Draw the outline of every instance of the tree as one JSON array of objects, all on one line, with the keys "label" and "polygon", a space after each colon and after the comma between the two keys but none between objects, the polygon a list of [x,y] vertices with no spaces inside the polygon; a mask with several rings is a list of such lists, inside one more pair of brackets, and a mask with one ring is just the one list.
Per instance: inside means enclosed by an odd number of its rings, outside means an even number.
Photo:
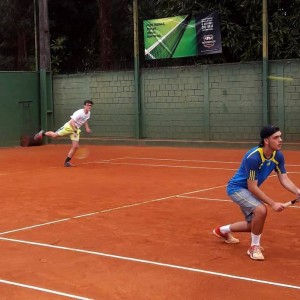
[{"label": "tree", "polygon": [[270,57],[271,59],[298,58],[300,55],[300,30],[299,26],[300,16],[300,1],[285,1],[269,1],[269,9],[270,13],[269,18],[269,45]]},{"label": "tree", "polygon": [[16,0],[2,0],[0,3],[0,59],[0,66],[1,70],[33,70],[35,60],[34,58],[35,54],[34,31],[33,3],[32,0],[24,0],[20,3]]},{"label": "tree", "polygon": [[105,69],[105,70],[110,68],[112,64],[112,30],[111,23],[112,19],[111,14],[111,1],[99,0],[97,0],[99,13],[98,23],[99,33],[99,37],[100,41],[99,45],[100,59],[100,65],[101,69]]},{"label": "tree", "polygon": [[[187,0],[184,1],[172,0],[167,1],[157,0],[149,2],[156,5],[156,17],[165,17],[191,13],[194,14],[216,10],[220,11],[220,18],[222,38],[223,54],[212,56],[208,59],[210,63],[217,62],[257,61],[262,59],[262,0],[238,0],[234,1],[228,0],[221,1],[213,0],[205,0],[201,1]],[[269,59],[276,59],[298,58],[300,49],[300,30],[299,26],[300,14],[300,0],[289,1],[279,0],[277,1],[268,1],[269,29]],[[198,57],[199,62],[208,62],[206,57]]]},{"label": "tree", "polygon": [[56,71],[62,73],[79,72],[86,72],[97,69],[99,58],[98,44],[99,38],[97,27],[98,13],[97,4],[96,0],[78,0],[74,1],[64,0],[50,0],[48,9],[49,13],[50,37],[52,59],[54,58]]},{"label": "tree", "polygon": [[[256,61],[262,59],[262,0],[204,0],[200,1],[190,0],[181,1],[177,0],[139,0],[139,33],[141,66],[158,66],[219,63],[246,61]],[[133,68],[134,63],[133,50],[133,0],[48,0],[49,5],[48,9],[49,15],[51,52],[52,58],[52,70],[62,73],[86,72],[100,70],[127,68]],[[218,10],[220,14],[220,19],[223,53],[215,55],[196,56],[187,58],[149,61],[143,61],[143,20],[183,15],[190,13],[194,15],[207,12],[213,10]],[[25,70],[34,69],[34,39],[33,0],[0,0],[0,69],[5,70]],[[269,59],[287,59],[298,58],[300,54],[300,0],[278,1],[268,1],[269,29]]]}]

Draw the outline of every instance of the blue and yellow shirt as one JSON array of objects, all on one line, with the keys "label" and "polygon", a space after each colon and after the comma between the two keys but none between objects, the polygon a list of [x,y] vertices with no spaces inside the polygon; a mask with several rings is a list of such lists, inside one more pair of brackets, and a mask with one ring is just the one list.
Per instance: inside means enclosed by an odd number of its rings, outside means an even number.
[{"label": "blue and yellow shirt", "polygon": [[239,168],[233,177],[229,181],[227,186],[227,190],[228,196],[240,190],[241,188],[248,189],[247,180],[258,180],[258,187],[265,181],[272,171],[283,174],[286,173],[284,157],[281,151],[274,151],[270,158],[266,158],[263,153],[263,148],[256,146],[248,151],[245,155]]}]

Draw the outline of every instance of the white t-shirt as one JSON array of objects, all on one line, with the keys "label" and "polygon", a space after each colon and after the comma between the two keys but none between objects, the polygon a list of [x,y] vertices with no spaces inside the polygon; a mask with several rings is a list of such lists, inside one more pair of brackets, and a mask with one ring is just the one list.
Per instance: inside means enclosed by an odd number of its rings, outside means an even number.
[{"label": "white t-shirt", "polygon": [[84,111],[84,109],[80,109],[76,111],[75,111],[72,116],[70,116],[74,121],[77,128],[80,128],[90,117],[90,111],[88,111],[87,115]]}]

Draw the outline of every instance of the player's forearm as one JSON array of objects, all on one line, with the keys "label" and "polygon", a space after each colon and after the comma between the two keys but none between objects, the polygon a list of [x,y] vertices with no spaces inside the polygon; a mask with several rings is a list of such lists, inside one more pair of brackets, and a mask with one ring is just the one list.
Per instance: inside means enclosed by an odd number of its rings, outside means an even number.
[{"label": "player's forearm", "polygon": [[280,180],[282,186],[286,189],[292,193],[296,194],[296,195],[298,194],[299,196],[300,192],[300,191],[298,187],[289,179],[287,175],[283,177]]},{"label": "player's forearm", "polygon": [[267,204],[271,206],[272,207],[274,205],[275,201],[264,193],[257,185],[253,185],[255,186],[248,186],[249,191],[258,199]]},{"label": "player's forearm", "polygon": [[90,130],[90,128],[87,121],[85,124],[85,129],[88,133]]},{"label": "player's forearm", "polygon": [[265,203],[271,206],[272,207],[274,205],[275,201],[264,193],[264,192],[260,190],[260,192],[256,194],[259,194],[257,195],[256,196],[256,197]]}]

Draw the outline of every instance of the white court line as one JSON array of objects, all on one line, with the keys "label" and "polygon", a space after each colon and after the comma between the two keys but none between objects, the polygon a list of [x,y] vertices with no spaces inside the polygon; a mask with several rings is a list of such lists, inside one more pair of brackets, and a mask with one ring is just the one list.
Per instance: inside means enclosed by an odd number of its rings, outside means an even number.
[{"label": "white court line", "polygon": [[181,198],[196,199],[202,200],[221,202],[228,202],[233,203],[233,201],[232,200],[224,199],[212,198],[198,197],[188,196],[180,195],[176,197]]},{"label": "white court line", "polygon": [[[80,163],[77,164],[78,166],[83,165],[96,164],[100,164],[121,165],[139,166],[156,167],[176,168],[197,169],[218,170],[232,171],[236,171],[236,168],[232,169],[226,168],[206,167],[195,166],[175,165],[167,165],[161,164],[157,165],[140,163],[133,163],[119,162],[115,162],[113,161],[118,160],[129,159],[125,157],[122,158],[117,158],[105,160],[97,161],[92,161]],[[32,170],[28,171],[24,170],[23,171],[11,172],[12,173],[0,174],[1,175],[5,176],[7,175],[24,174],[28,173],[33,172]],[[49,168],[53,169],[57,169],[60,167],[49,167]],[[176,161],[185,161],[183,160],[173,160]],[[139,159],[144,159],[142,158],[136,158]]]},{"label": "white court line", "polygon": [[[197,166],[173,165],[167,165],[161,164],[157,165],[140,163],[115,162],[113,161],[130,159],[143,160],[151,160],[164,161],[187,162],[192,162],[213,163],[234,164],[238,164],[241,162],[232,162],[204,160],[181,160],[177,159],[159,158],[152,158],[130,157],[120,157],[118,158],[114,158],[98,161],[93,161],[78,163],[78,165],[99,164],[125,165],[137,166],[158,167],[176,168],[199,169],[216,170],[231,171],[235,171],[238,169],[236,168],[233,169],[229,168],[203,167]],[[4,173],[0,174],[0,176],[5,176],[13,174],[13,175],[18,174],[24,174],[33,171],[29,171],[23,170],[25,171],[20,171],[9,173]],[[300,174],[300,172],[287,172],[290,174]],[[291,166],[296,167],[300,166],[300,165],[290,165],[286,164],[287,167]],[[57,169],[60,167],[48,167],[51,168]]]},{"label": "white court line", "polygon": [[63,219],[57,220],[48,222],[35,225],[31,226],[24,227],[20,229],[12,230],[0,233],[0,235],[4,235],[4,234],[16,232],[25,230],[34,228],[48,225],[57,223],[67,221],[73,218],[65,218]]},{"label": "white court line", "polygon": [[63,296],[70,298],[84,300],[93,300],[90,298],[88,298],[71,294],[64,293],[48,289],[40,288],[35,286],[29,285],[24,284],[0,279],[0,283],[6,283],[4,284],[12,285],[20,287],[24,287],[30,289],[36,290],[53,294]]},{"label": "white court line", "polygon": [[147,160],[166,161],[183,162],[192,162],[209,163],[216,163],[233,164],[240,164],[240,162],[219,161],[207,160],[197,160],[179,159],[159,158],[153,158],[135,157],[124,157],[122,158],[115,158],[114,160],[130,159],[141,160]]},{"label": "white court line", "polygon": [[246,277],[233,275],[217,272],[194,268],[165,263],[158,262],[147,260],[117,255],[109,254],[101,252],[85,250],[80,249],[61,246],[47,244],[34,242],[15,239],[5,238],[0,237],[0,240],[24,244],[44,247],[75,252],[100,256],[111,258],[140,263],[170,268],[193,272],[206,274],[234,279],[264,284],[282,287],[296,289],[300,290],[300,286],[285,284],[277,282],[262,280]]},{"label": "white court line", "polygon": [[[102,164],[121,165],[138,166],[157,167],[176,168],[197,169],[216,170],[231,171],[235,171],[238,169],[236,168],[232,169],[232,168],[209,167],[196,166],[176,165],[155,164],[136,163],[118,162],[113,161],[113,160],[132,159],[138,159],[142,160],[145,158],[133,158],[129,157],[127,158],[117,158],[110,160],[106,160],[81,163],[78,165],[98,164]],[[226,162],[216,161],[197,161],[199,162],[220,163],[226,163]],[[181,160],[161,159],[157,159],[158,160],[180,161],[188,161],[190,160]],[[293,173],[294,174],[300,174],[300,172],[288,172],[289,174]],[[228,162],[229,163],[235,163],[233,162]],[[152,159],[152,160],[156,160],[156,159]],[[193,162],[191,159],[190,161]],[[149,157],[148,160],[150,159]]]},{"label": "white court line", "polygon": [[[179,195],[175,197],[180,198],[196,199],[209,201],[224,202],[229,202],[234,204],[235,203],[231,200],[225,199],[211,198],[201,197],[189,196]],[[289,206],[289,208],[300,209],[300,206],[296,205],[293,205]]]},{"label": "white court line", "polygon": [[95,162],[90,162],[82,163],[79,165],[96,164],[105,164],[105,163],[113,165],[123,165],[138,166],[157,167],[177,168],[196,169],[218,170],[222,170],[235,171],[236,169],[237,168],[232,169],[228,168],[207,167],[194,166],[176,165],[170,165],[156,164],[158,165],[139,163],[134,163],[116,162],[111,162],[99,161],[101,162],[93,161]]},{"label": "white court line", "polygon": [[174,198],[180,197],[182,196],[205,191],[212,190],[225,187],[227,185],[220,185],[222,186],[218,186],[209,188],[201,189],[193,191],[180,194],[172,195],[164,197],[140,202],[126,205],[113,208],[106,209],[99,211],[91,212],[84,214],[71,217],[57,220],[43,223],[25,227],[7,231],[3,232],[0,233],[0,236],[3,235],[7,234],[26,230],[35,228],[49,225],[61,222],[68,221],[72,219],[76,219],[90,216],[102,213],[114,211],[137,206],[169,199]]},{"label": "white court line", "polygon": [[137,206],[169,199],[178,197],[184,195],[186,195],[194,193],[202,192],[219,188],[225,187],[227,185],[224,185],[220,186],[208,188],[193,191],[180,194],[172,195],[164,197],[140,202],[126,205],[113,208],[111,208],[99,211],[92,212],[67,218],[57,220],[39,224],[34,225],[21,228],[7,231],[3,232],[0,233],[0,236],[3,235],[7,234],[26,230],[35,228],[49,225],[74,219],[86,217],[101,213],[109,212]]},{"label": "white court line", "polygon": [[[11,230],[5,232],[1,232],[0,235],[9,234],[7,233],[12,233],[25,230],[48,225],[61,222],[68,221],[72,219],[82,218],[85,217],[97,214],[102,213],[119,210],[132,207],[160,201],[169,199],[174,198],[182,194],[178,194],[176,195],[172,195],[164,197],[140,202],[126,205],[117,207],[94,212],[92,212],[80,215],[62,219],[57,220],[39,224],[17,229]],[[207,189],[199,190],[191,192],[189,192],[186,194],[193,193],[203,191],[205,191],[209,189],[215,189],[213,188],[209,188]]]},{"label": "white court line", "polygon": [[[149,160],[166,161],[185,162],[191,162],[210,163],[215,163],[232,164],[238,164],[238,165],[242,162],[240,161],[224,161],[206,160],[197,160],[179,159],[160,158],[156,158],[134,157],[121,157],[117,158],[110,159],[113,160],[132,159],[141,160]],[[300,167],[300,165],[297,165],[287,164],[284,166],[289,167]],[[107,161],[109,161],[108,159]]]},{"label": "white court line", "polygon": [[209,188],[202,189],[189,192],[178,194],[180,195],[175,195],[177,196],[186,195],[195,193],[207,191],[216,189],[225,187],[228,185],[220,185],[222,186],[217,186]]}]

